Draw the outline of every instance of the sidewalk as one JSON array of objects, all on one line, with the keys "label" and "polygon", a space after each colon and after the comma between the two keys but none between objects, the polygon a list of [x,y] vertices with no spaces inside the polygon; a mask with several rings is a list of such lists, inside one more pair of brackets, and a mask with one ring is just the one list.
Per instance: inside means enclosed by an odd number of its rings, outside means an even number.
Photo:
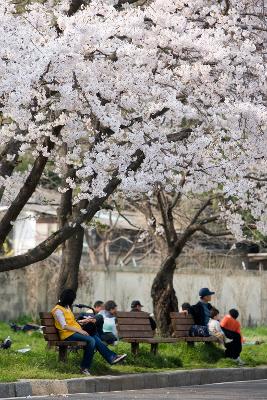
[{"label": "sidewalk", "polygon": [[146,389],[197,385],[226,382],[228,382],[267,379],[267,367],[259,367],[255,368],[234,368],[212,369],[203,369],[186,371],[182,370],[162,373],[150,373],[114,376],[110,376],[68,379],[64,380],[25,380],[17,382],[7,383],[0,383],[0,398],[18,397],[67,394],[103,392],[116,391]]}]

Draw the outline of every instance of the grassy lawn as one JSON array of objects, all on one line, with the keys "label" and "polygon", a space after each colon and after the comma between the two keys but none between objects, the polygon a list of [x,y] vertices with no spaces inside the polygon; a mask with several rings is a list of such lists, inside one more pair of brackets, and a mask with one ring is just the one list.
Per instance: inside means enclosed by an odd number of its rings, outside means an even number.
[{"label": "grassy lawn", "polygon": [[[66,364],[58,363],[57,358],[57,352],[52,350],[48,351],[44,340],[41,333],[34,333],[30,335],[22,332],[14,333],[6,323],[0,323],[0,338],[2,339],[10,335],[13,341],[12,349],[6,350],[0,350],[0,381],[4,382],[11,381],[15,381],[19,379],[44,379],[55,378],[60,379],[78,377],[80,376],[78,372],[81,355],[81,351],[69,354],[68,361]],[[150,347],[146,345],[141,346],[140,356],[134,358],[130,353],[130,345],[121,343],[114,348],[116,352],[120,353],[124,352],[128,353],[127,361],[120,365],[110,367],[97,353],[94,359],[92,373],[96,375],[133,373],[142,372],[155,372],[178,369],[210,368],[231,367],[235,366],[234,362],[224,358],[223,349],[216,345],[212,344],[208,346],[202,343],[196,344],[194,348],[189,347],[183,343],[170,345],[166,344],[159,345],[159,355],[154,356],[149,353]],[[244,335],[248,341],[259,340],[264,340],[266,343],[259,345],[247,345],[243,347],[242,358],[248,366],[267,365],[267,331],[267,327],[259,327],[254,329],[248,328],[243,330]],[[25,354],[17,353],[17,350],[27,345],[31,346],[31,351]]]}]

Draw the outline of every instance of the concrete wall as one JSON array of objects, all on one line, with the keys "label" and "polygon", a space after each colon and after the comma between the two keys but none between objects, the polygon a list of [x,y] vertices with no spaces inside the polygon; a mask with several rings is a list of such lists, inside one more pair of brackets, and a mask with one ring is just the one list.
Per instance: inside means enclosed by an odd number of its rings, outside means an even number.
[{"label": "concrete wall", "polygon": [[[178,269],[175,275],[174,284],[180,304],[187,301],[193,304],[198,300],[198,291],[200,287],[208,287],[217,292],[213,302],[223,314],[230,308],[235,307],[239,309],[241,314],[241,320],[244,325],[253,324],[267,324],[267,272],[217,269],[190,269]],[[32,266],[25,269],[0,274],[0,320],[14,319],[21,315],[26,314],[34,316],[41,310],[49,310],[56,300],[56,286],[58,270],[57,262],[50,260],[48,265],[41,264]],[[97,270],[93,271],[83,268],[80,277],[80,287],[78,293],[77,301],[89,304],[98,299],[103,300],[115,299],[121,309],[128,310],[132,299],[138,299],[145,305],[147,311],[152,311],[150,292],[152,281],[156,271],[128,270],[115,270],[108,272]]]},{"label": "concrete wall", "polygon": [[[178,297],[179,303],[188,302],[192,304],[198,301],[198,292],[200,287],[208,287],[216,292],[216,296],[214,296],[213,303],[219,309],[222,314],[226,313],[230,308],[237,308],[240,312],[241,322],[246,325],[252,325],[267,324],[267,272],[237,271],[233,272],[225,270],[201,270],[197,271],[193,270],[178,270],[175,275],[174,282],[174,286]],[[79,289],[78,296],[80,301],[90,303],[97,299],[115,299],[121,309],[129,309],[130,304],[133,299],[139,299],[145,305],[147,311],[152,311],[152,307],[150,295],[150,289],[155,274],[151,272],[129,272],[115,271],[108,273],[98,271],[91,279],[90,285],[83,284]]]}]

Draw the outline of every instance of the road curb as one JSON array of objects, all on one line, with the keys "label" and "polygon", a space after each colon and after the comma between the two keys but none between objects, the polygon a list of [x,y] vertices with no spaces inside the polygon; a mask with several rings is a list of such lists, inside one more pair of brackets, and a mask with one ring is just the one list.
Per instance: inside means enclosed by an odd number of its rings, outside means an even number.
[{"label": "road curb", "polygon": [[125,375],[81,378],[77,378],[62,380],[26,380],[17,382],[5,383],[0,383],[0,398],[24,397],[28,396],[57,395],[80,393],[87,393],[145,389],[149,389],[197,385],[228,382],[267,379],[267,367],[259,367],[255,368],[231,368],[213,369],[185,370],[157,373],[149,373]]}]

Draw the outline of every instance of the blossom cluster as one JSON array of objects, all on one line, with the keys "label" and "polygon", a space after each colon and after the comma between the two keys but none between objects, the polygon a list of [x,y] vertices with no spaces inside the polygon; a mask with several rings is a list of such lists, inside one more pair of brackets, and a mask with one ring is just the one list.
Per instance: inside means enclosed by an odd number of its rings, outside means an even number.
[{"label": "blossom cluster", "polygon": [[[225,215],[233,232],[239,232],[243,222],[240,209],[250,210],[260,231],[267,234],[267,220],[265,209],[267,203],[266,174],[267,123],[266,102],[266,63],[264,59],[266,40],[266,27],[256,0],[232,0],[229,8],[228,2],[213,0],[157,0],[145,2],[142,7],[126,3],[119,8],[116,0],[93,0],[70,17],[68,10],[71,2],[65,1],[31,4],[23,14],[17,15],[11,1],[2,0],[0,6],[0,110],[1,116],[0,149],[13,137],[20,142],[20,155],[30,154],[34,157],[42,153],[53,162],[55,171],[61,177],[66,165],[73,165],[76,171],[75,177],[66,179],[66,186],[76,190],[76,201],[103,196],[106,185],[115,174],[121,180],[120,191],[128,196],[145,193],[152,193],[159,183],[167,192],[177,191],[201,193],[212,190],[222,193],[227,199],[227,211]],[[136,172],[129,171],[129,166],[136,157],[137,151],[143,152],[144,160]],[[48,136],[55,145],[52,151],[48,152],[44,142]],[[1,179],[0,184],[11,190],[10,180]],[[55,128],[62,125],[60,135],[55,135]],[[186,183],[180,187],[181,177],[186,176]]]}]

